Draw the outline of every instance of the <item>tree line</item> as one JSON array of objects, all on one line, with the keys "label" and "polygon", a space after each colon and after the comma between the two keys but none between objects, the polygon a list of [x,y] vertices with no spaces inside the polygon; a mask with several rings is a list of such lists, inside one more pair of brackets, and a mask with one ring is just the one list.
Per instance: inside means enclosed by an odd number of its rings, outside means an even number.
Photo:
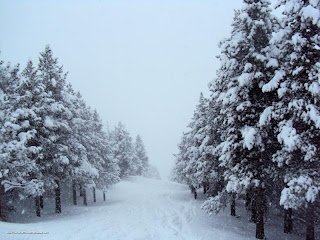
[{"label": "tree line", "polygon": [[236,216],[236,199],[245,199],[247,209],[251,211],[251,221],[256,223],[256,239],[265,239],[264,224],[266,219],[265,215],[269,208],[276,208],[283,213],[284,221],[284,232],[290,234],[293,230],[293,217],[302,219],[306,227],[306,240],[315,240],[315,223],[319,221],[320,205],[319,195],[320,187],[320,45],[320,2],[309,0],[280,0],[276,7],[282,11],[282,18],[275,17],[268,0],[244,0],[242,8],[235,13],[230,37],[220,42],[220,65],[215,78],[209,85],[210,97],[201,96],[187,131],[182,136],[173,172],[173,178],[177,181],[188,184],[196,198],[196,190],[201,186],[208,198],[201,207],[210,214],[216,213],[230,204],[231,208],[231,215]]},{"label": "tree line", "polygon": [[91,188],[96,202],[95,192],[97,188],[103,191],[103,197],[105,201],[105,192],[110,185],[117,183],[120,179],[129,175],[146,175],[150,168],[147,154],[142,139],[139,135],[133,140],[126,128],[121,122],[112,130],[105,131],[98,112],[89,107],[79,92],[75,91],[71,85],[66,83],[67,75],[59,64],[58,59],[54,57],[51,49],[48,45],[40,54],[38,66],[29,61],[24,69],[20,71],[20,65],[12,66],[8,63],[0,62],[0,202],[0,216],[2,221],[7,221],[8,214],[14,207],[15,199],[35,198],[36,215],[40,217],[43,206],[43,194],[51,194],[55,199],[55,213],[61,213],[61,183],[72,185],[73,204],[77,205],[77,190],[83,198],[83,204],[87,205],[86,189]]}]

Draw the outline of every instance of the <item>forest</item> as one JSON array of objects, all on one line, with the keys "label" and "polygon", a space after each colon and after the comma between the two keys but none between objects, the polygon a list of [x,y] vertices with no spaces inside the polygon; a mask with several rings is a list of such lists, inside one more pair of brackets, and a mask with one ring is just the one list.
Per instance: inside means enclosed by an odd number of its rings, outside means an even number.
[{"label": "forest", "polygon": [[[214,78],[208,85],[208,96],[202,92],[193,114],[178,144],[177,152],[173,156],[174,160],[170,181],[161,181],[158,169],[151,164],[144,142],[139,134],[133,138],[122,121],[110,128],[95,109],[89,106],[83,96],[68,81],[68,76],[48,44],[39,56],[38,62],[28,61],[25,66],[14,65],[0,60],[0,227],[10,232],[18,230],[27,231],[30,226],[41,232],[49,228],[51,234],[40,239],[55,239],[62,234],[62,239],[127,239],[241,239],[297,240],[303,235],[306,240],[319,239],[320,233],[320,19],[320,0],[278,0],[274,6],[267,0],[243,0],[242,7],[235,11],[230,34],[219,42],[218,67]],[[137,87],[131,74],[150,68],[146,61],[154,63],[161,71],[167,69],[153,59],[134,56],[129,62],[128,73],[121,75],[133,81],[122,84],[132,89],[136,98],[144,91],[158,99],[141,99],[141,105],[131,111],[138,115],[149,102],[154,109],[157,124],[144,127],[151,133],[153,140],[162,137],[171,138],[166,130],[174,131],[173,120],[168,110],[171,104],[165,101],[169,94],[157,92],[160,83],[149,78],[143,83],[151,89]],[[136,47],[130,37],[139,39],[145,47],[158,48],[159,43],[144,39],[144,34],[127,34],[129,27],[125,27],[124,34],[113,40],[119,48],[129,50]],[[188,81],[188,74],[183,74],[185,80],[173,72],[171,78],[180,84]],[[121,95],[125,102],[132,100],[120,90],[113,95]],[[120,60],[109,68],[118,68],[125,73]],[[153,147],[153,152],[167,151],[159,144]],[[21,216],[21,225],[11,219],[12,215]],[[176,31],[171,29],[164,38],[170,39]],[[176,69],[188,66],[176,61]],[[155,21],[165,30],[161,17]],[[180,1],[171,13],[178,14]],[[124,19],[119,25],[127,25],[131,18]],[[164,101],[160,108],[153,103]],[[34,217],[26,220],[26,216],[31,212]],[[194,56],[180,54],[184,57],[198,59]],[[162,11],[170,8],[170,4],[163,6]],[[190,44],[182,47],[187,53]],[[110,21],[114,32],[117,25]],[[154,30],[150,21],[147,29]],[[168,111],[167,115],[161,112],[162,108]],[[16,235],[10,235],[8,239],[15,239]],[[87,69],[89,74],[97,69]],[[32,209],[26,205],[32,201]],[[182,105],[186,99],[178,100]],[[62,204],[69,201],[72,206]],[[124,6],[115,4],[116,8]],[[150,30],[149,35],[156,34]]]},{"label": "forest", "polygon": [[315,225],[319,224],[320,208],[319,192],[320,188],[320,163],[319,159],[320,149],[320,109],[319,105],[320,95],[320,40],[319,1],[305,1],[285,0],[279,1],[277,8],[282,10],[282,18],[275,18],[267,0],[244,0],[242,10],[235,11],[231,36],[220,42],[220,65],[215,78],[209,85],[211,95],[208,99],[201,94],[193,117],[180,142],[173,175],[174,180],[189,185],[196,198],[196,191],[201,187],[208,198],[201,207],[211,215],[230,205],[232,216],[236,216],[236,199],[246,200],[245,206],[251,213],[251,221],[256,223],[256,239],[265,239],[264,226],[266,213],[271,209],[276,208],[282,213],[284,220],[284,232],[290,234],[293,230],[293,219],[299,219],[296,225],[305,225],[306,240],[315,239]]},{"label": "forest", "polygon": [[103,200],[107,199],[105,193],[109,186],[113,185],[129,175],[150,176],[160,177],[156,169],[150,165],[143,141],[139,134],[134,141],[125,126],[121,122],[112,129],[105,129],[97,111],[90,108],[80,94],[73,89],[71,84],[67,84],[67,74],[58,63],[58,59],[54,57],[51,49],[48,45],[40,55],[37,68],[30,60],[21,72],[20,65],[12,66],[1,61],[0,70],[0,122],[1,128],[0,143],[0,211],[1,221],[7,221],[10,212],[15,210],[14,202],[28,198],[34,198],[35,204],[35,213],[39,218],[44,204],[44,196],[55,199],[55,213],[61,213],[61,183],[66,184],[72,194],[73,205],[78,205],[77,192],[82,196],[83,205],[87,205],[87,189],[92,191],[94,202],[96,202],[96,188],[103,191]]}]

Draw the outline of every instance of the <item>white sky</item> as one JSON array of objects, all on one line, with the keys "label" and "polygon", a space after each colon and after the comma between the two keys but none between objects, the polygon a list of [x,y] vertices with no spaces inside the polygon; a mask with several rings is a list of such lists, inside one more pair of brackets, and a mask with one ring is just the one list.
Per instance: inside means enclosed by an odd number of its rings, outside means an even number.
[{"label": "white sky", "polygon": [[119,121],[123,122],[134,138],[136,134],[140,134],[144,141],[151,163],[158,167],[163,178],[167,177],[174,162],[173,154],[178,152],[177,145],[192,116],[201,91],[208,95],[207,85],[215,76],[219,63],[215,57],[219,54],[218,42],[229,35],[233,18],[233,9],[241,6],[242,0],[155,0],[135,1],[131,0],[87,1],[34,1],[0,0],[0,59],[14,63],[21,63],[23,68],[29,59],[37,62],[39,54],[49,43],[55,56],[59,58],[59,63],[63,65],[65,71],[69,71],[68,80],[76,90],[81,92],[88,105],[97,109],[105,123],[112,127]]}]

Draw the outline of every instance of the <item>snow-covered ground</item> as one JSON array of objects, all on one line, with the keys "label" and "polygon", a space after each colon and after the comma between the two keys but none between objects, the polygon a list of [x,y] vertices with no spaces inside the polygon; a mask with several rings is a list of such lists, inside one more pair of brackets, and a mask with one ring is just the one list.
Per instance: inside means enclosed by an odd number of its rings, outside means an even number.
[{"label": "snow-covered ground", "polygon": [[[210,217],[199,207],[203,201],[203,196],[199,194],[200,199],[194,200],[187,186],[166,181],[153,180],[139,177],[132,177],[113,186],[107,194],[107,201],[103,202],[100,195],[97,203],[89,202],[90,206],[69,206],[63,208],[63,213],[59,215],[53,214],[46,214],[40,219],[36,217],[29,219],[29,223],[0,223],[0,239],[11,240],[29,239],[50,240],[149,240],[156,239],[163,240],[175,239],[180,240],[195,240],[200,239],[207,240],[240,240],[255,239],[255,225],[249,222],[247,214],[243,210],[238,218],[229,216],[229,209],[215,216]],[[270,225],[269,222],[266,227],[267,240],[293,240],[304,239],[300,236],[281,234],[282,228],[281,224]],[[15,234],[7,234],[7,232],[48,232],[48,234],[41,235]]]}]

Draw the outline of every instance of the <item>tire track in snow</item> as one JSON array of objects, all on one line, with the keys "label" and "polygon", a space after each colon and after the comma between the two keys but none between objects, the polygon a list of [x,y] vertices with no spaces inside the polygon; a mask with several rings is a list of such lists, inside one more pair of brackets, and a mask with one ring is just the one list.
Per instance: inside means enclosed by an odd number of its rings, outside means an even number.
[{"label": "tire track in snow", "polygon": [[[167,204],[165,211],[166,223],[169,228],[174,230],[175,234],[180,239],[186,239],[190,238],[189,224],[191,223],[195,215],[195,208],[192,203],[192,201],[182,201],[182,202],[172,198],[178,193],[171,190],[172,189],[172,183],[165,183],[165,188],[170,190],[166,192],[163,196]],[[185,199],[185,189],[183,192]]]}]

